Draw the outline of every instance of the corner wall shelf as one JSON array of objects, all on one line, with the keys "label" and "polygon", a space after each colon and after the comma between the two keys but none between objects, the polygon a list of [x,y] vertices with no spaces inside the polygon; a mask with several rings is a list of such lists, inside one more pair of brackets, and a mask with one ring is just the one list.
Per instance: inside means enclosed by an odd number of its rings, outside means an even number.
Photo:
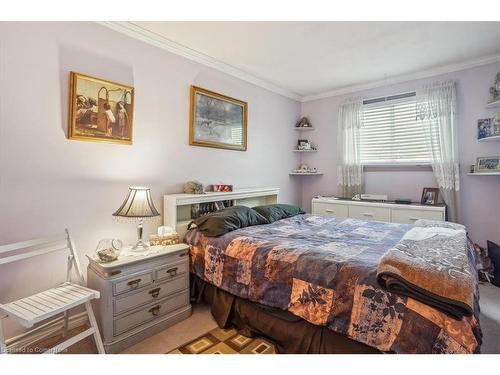
[{"label": "corner wall shelf", "polygon": [[486,137],[484,138],[478,139],[479,142],[485,142],[496,141],[500,141],[500,135],[495,135],[493,136]]},{"label": "corner wall shelf", "polygon": [[486,106],[486,108],[493,108],[500,107],[500,99],[493,101],[488,103]]},{"label": "corner wall shelf", "polygon": [[467,175],[472,176],[490,176],[488,175],[500,176],[500,172],[477,172],[473,173],[467,173]]},{"label": "corner wall shelf", "polygon": [[292,150],[293,152],[300,153],[308,153],[317,152],[317,150],[316,149],[306,150],[300,150],[294,149],[296,150]]},{"label": "corner wall shelf", "polygon": [[295,127],[295,130],[298,131],[305,131],[314,130],[314,128],[312,127]]}]

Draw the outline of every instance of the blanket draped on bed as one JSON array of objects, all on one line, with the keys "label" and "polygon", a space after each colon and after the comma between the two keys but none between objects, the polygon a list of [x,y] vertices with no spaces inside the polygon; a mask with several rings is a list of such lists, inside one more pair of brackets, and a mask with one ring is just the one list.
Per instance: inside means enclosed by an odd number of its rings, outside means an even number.
[{"label": "blanket draped on bed", "polygon": [[391,292],[410,297],[436,308],[458,319],[473,315],[474,295],[474,266],[470,257],[465,227],[459,224],[421,220],[415,222],[415,227],[406,233],[400,241],[383,256],[378,266],[377,273],[378,281]]},{"label": "blanket draped on bed", "polygon": [[411,297],[392,292],[381,286],[377,280],[377,269],[382,257],[399,243],[403,236],[412,229],[412,225],[305,215],[298,215],[291,218],[279,220],[271,224],[253,226],[239,229],[218,237],[206,237],[195,229],[189,230],[184,240],[190,245],[191,272],[211,284],[235,296],[263,305],[289,311],[313,324],[327,327],[337,333],[383,351],[401,353],[472,353],[480,351],[481,335],[478,318],[479,314],[477,287],[477,279],[473,279],[470,286],[474,291],[474,313],[458,320],[436,308]]}]

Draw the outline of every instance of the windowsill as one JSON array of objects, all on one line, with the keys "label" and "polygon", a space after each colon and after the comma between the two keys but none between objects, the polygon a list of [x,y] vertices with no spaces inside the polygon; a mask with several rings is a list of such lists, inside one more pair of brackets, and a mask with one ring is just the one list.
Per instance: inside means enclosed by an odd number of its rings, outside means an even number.
[{"label": "windowsill", "polygon": [[364,164],[364,170],[368,172],[387,171],[395,171],[393,170],[402,171],[432,171],[432,167],[431,164],[398,164],[392,163],[394,164]]}]

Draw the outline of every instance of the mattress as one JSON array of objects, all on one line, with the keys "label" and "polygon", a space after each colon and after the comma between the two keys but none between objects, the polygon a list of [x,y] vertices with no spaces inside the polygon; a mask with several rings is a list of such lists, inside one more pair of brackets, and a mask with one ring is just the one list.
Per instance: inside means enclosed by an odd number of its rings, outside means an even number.
[{"label": "mattress", "polygon": [[207,282],[235,296],[264,305],[285,310],[313,324],[325,327],[349,338],[384,352],[409,353],[474,353],[480,351],[481,335],[478,318],[479,312],[477,294],[474,315],[457,320],[436,309],[414,299],[389,292],[377,283],[377,266],[381,257],[391,248],[411,229],[411,225],[307,215],[298,215],[274,223],[243,228],[218,237],[205,237],[194,228],[185,235],[185,242],[190,245],[190,258],[191,272]]}]

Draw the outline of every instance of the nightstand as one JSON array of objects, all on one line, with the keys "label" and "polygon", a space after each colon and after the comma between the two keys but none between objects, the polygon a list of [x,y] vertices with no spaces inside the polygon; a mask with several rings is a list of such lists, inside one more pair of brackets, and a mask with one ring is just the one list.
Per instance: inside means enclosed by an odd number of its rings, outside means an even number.
[{"label": "nightstand", "polygon": [[184,244],[179,244],[168,246],[153,246],[147,251],[143,253],[131,253],[125,249],[126,256],[121,255],[117,260],[109,263],[100,263],[93,257],[88,256],[89,262],[87,273],[87,286],[101,292],[101,298],[95,302],[93,306],[103,338],[104,346],[107,353],[118,353],[126,348],[183,320],[191,315],[191,307],[189,299],[189,259],[188,246]]}]

